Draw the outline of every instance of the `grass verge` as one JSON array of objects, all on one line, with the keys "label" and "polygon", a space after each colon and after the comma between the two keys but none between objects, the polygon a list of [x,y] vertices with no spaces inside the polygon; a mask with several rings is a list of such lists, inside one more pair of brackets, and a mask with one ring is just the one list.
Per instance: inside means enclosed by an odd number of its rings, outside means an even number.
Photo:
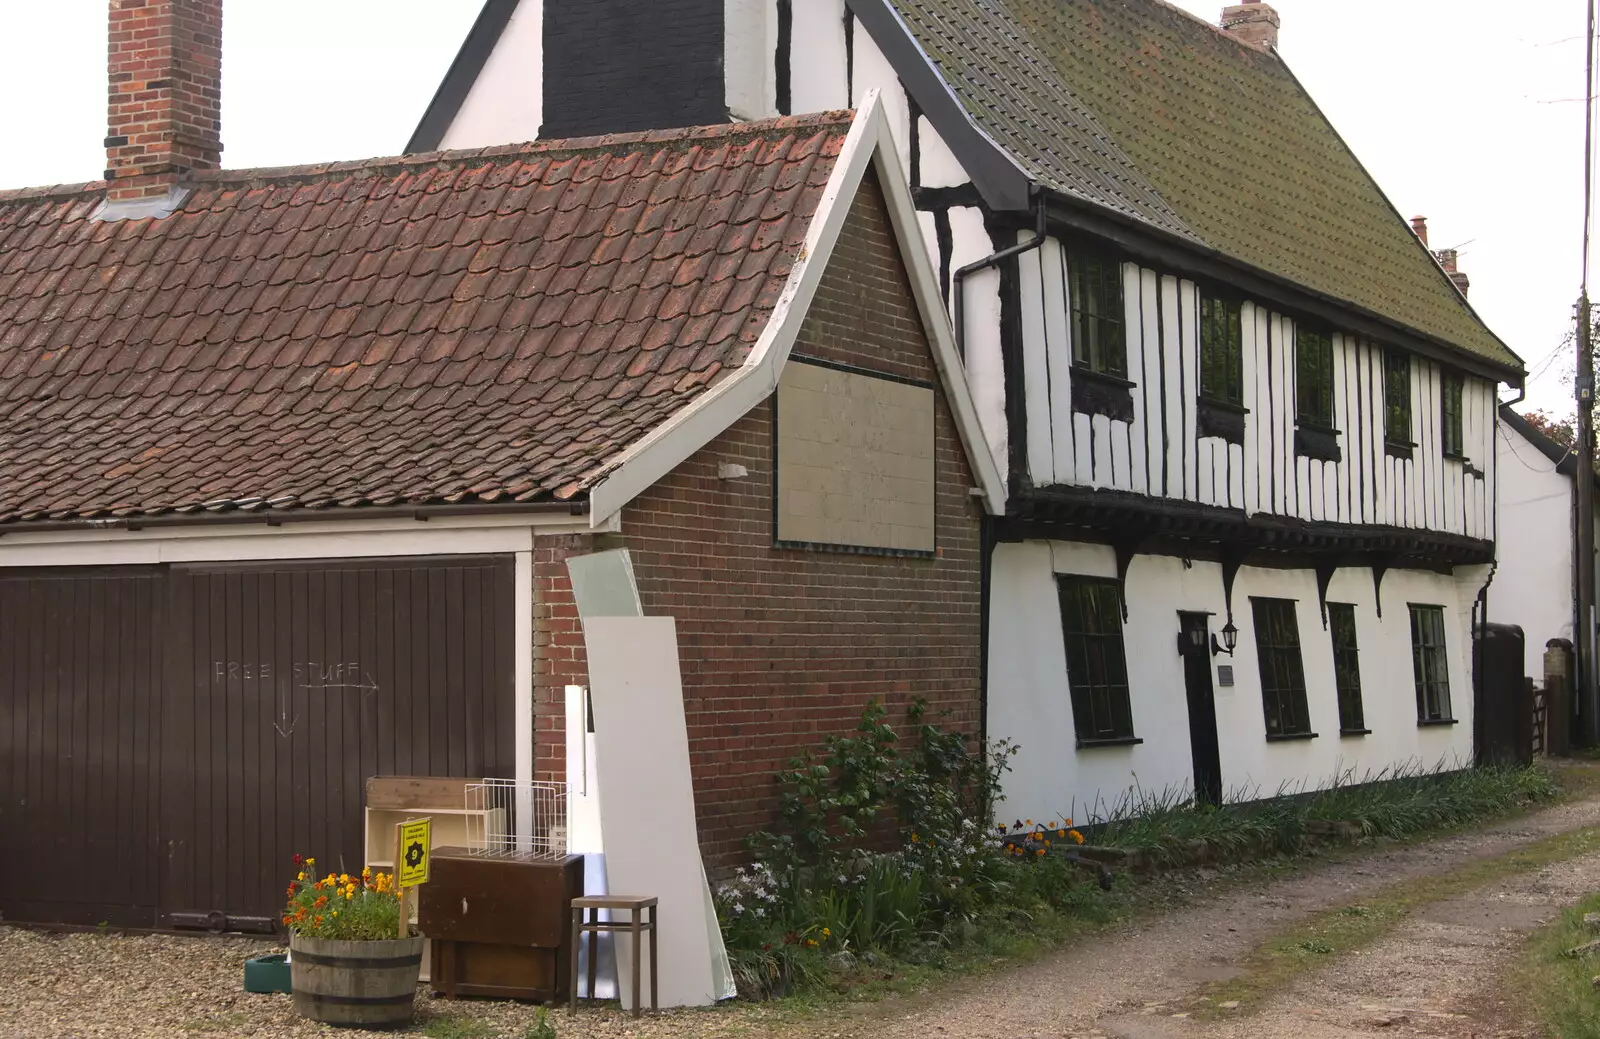
[{"label": "grass verge", "polygon": [[1600,911],[1600,894],[1594,894],[1563,913],[1561,919],[1532,936],[1520,973],[1519,991],[1525,994],[1549,1033],[1569,1039],[1600,1039],[1600,999],[1596,996],[1592,979],[1600,972],[1600,956],[1569,956],[1568,952],[1600,937],[1583,923],[1584,913]]},{"label": "grass verge", "polygon": [[[1553,835],[1499,856],[1470,862],[1447,872],[1411,878],[1391,886],[1359,903],[1325,910],[1258,947],[1243,964],[1245,973],[1236,979],[1207,987],[1203,995],[1212,1005],[1237,1004],[1236,1013],[1259,1005],[1264,997],[1287,986],[1303,974],[1326,965],[1331,959],[1368,946],[1392,930],[1420,907],[1457,897],[1502,879],[1576,857],[1600,852],[1600,826]],[[1586,974],[1583,988],[1589,988]]]},{"label": "grass verge", "polygon": [[1194,808],[1185,790],[1135,791],[1114,808],[1108,820],[1085,827],[1095,844],[1141,853],[1157,863],[1172,864],[1194,859],[1197,851],[1226,859],[1300,850],[1309,835],[1339,836],[1402,838],[1505,816],[1531,803],[1553,800],[1561,789],[1554,771],[1537,768],[1488,768],[1451,771],[1405,768],[1361,775],[1347,772],[1325,789],[1309,791],[1280,790],[1273,798],[1240,800],[1214,808]]}]

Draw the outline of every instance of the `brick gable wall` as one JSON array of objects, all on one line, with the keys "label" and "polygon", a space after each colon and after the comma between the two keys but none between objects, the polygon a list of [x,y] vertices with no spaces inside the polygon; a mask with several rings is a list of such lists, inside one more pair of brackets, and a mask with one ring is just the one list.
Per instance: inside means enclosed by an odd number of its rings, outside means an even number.
[{"label": "brick gable wall", "polygon": [[[936,409],[938,553],[932,559],[774,548],[772,402],[758,407],[625,509],[622,536],[632,555],[646,614],[676,616],[702,847],[710,866],[726,865],[740,856],[745,835],[771,822],[776,803],[773,773],[824,735],[850,731],[870,698],[890,703],[892,719],[904,721],[904,705],[916,695],[952,712],[952,724],[977,732],[980,676],[980,507],[966,494],[974,481],[942,390]],[[876,179],[869,175],[856,200],[793,353],[937,384],[937,377]],[[535,560],[540,602],[537,659],[541,774],[561,772],[562,684],[583,681],[582,645],[562,562],[568,553],[588,550],[576,539],[550,545]],[[727,462],[748,467],[744,480],[718,480],[718,465]]]}]

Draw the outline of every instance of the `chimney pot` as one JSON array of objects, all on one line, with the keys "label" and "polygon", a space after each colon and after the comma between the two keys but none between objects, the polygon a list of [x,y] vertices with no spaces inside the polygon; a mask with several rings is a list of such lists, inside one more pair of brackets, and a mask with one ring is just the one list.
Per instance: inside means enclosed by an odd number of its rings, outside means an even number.
[{"label": "chimney pot", "polygon": [[1264,49],[1275,49],[1278,43],[1280,24],[1279,14],[1271,5],[1260,0],[1243,0],[1223,9],[1220,23],[1221,28],[1244,43]]},{"label": "chimney pot", "polygon": [[1463,297],[1468,295],[1470,280],[1466,274],[1458,269],[1458,249],[1441,249],[1434,254],[1441,266]]},{"label": "chimney pot", "polygon": [[1424,216],[1414,216],[1411,220],[1411,225],[1415,234],[1426,248],[1428,245],[1428,237],[1427,218]]},{"label": "chimney pot", "polygon": [[108,73],[107,199],[109,203],[136,202],[169,196],[182,178],[193,171],[219,168],[222,148],[219,134],[222,0],[109,0]]}]

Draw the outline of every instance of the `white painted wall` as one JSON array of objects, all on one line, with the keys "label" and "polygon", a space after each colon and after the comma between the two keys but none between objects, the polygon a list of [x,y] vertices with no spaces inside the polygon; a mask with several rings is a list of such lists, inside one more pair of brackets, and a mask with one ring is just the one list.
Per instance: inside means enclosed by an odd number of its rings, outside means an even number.
[{"label": "white painted wall", "polygon": [[1490,620],[1522,626],[1525,638],[1525,673],[1542,681],[1545,642],[1556,638],[1573,639],[1573,480],[1557,471],[1556,465],[1510,426],[1501,425],[1498,438],[1500,538],[1496,546],[1499,565],[1489,598]]},{"label": "white painted wall", "polygon": [[[1010,471],[1007,456],[1006,388],[1002,361],[1000,279],[998,271],[990,268],[971,275],[964,281],[964,363],[986,438],[1002,473]],[[949,211],[953,246],[949,268],[952,272],[993,252],[980,209],[973,207],[956,207]]]},{"label": "white painted wall", "polygon": [[845,17],[844,0],[798,0],[792,6],[791,110],[794,114],[835,110],[850,107],[844,23]]},{"label": "white painted wall", "polygon": [[543,0],[520,0],[498,43],[441,142],[441,149],[478,148],[537,139],[542,124],[543,84]]},{"label": "white painted wall", "polygon": [[[1389,571],[1382,582],[1383,618],[1376,616],[1371,570],[1340,569],[1329,586],[1329,601],[1355,605],[1367,736],[1340,737],[1330,635],[1323,629],[1313,572],[1244,567],[1236,575],[1233,616],[1240,631],[1237,653],[1212,662],[1234,666],[1235,686],[1215,689],[1224,788],[1230,800],[1269,795],[1281,789],[1323,785],[1342,772],[1358,777],[1404,764],[1467,764],[1472,754],[1472,697],[1469,644],[1470,608],[1487,568],[1462,568],[1456,578],[1420,571]],[[1007,816],[1071,815],[1080,821],[1117,803],[1136,784],[1147,791],[1193,786],[1182,659],[1177,655],[1178,611],[1213,611],[1215,632],[1226,622],[1220,565],[1161,556],[1136,556],[1128,570],[1125,639],[1135,733],[1142,745],[1077,750],[1054,573],[1115,577],[1115,560],[1110,547],[1062,542],[1031,542],[997,546],[993,568],[988,731],[991,739],[1010,739],[1022,747],[1004,784]],[[1313,730],[1320,734],[1314,740],[1267,742],[1250,603],[1251,595],[1295,599]],[[1451,698],[1457,725],[1418,727],[1407,607],[1409,602],[1443,605],[1449,626]]]},{"label": "white painted wall", "polygon": [[918,116],[918,138],[920,154],[920,186],[934,188],[963,186],[971,181],[962,165],[925,116]]},{"label": "white painted wall", "polygon": [[776,0],[724,0],[724,63],[727,107],[734,120],[750,120],[767,118],[778,114],[775,105]]}]

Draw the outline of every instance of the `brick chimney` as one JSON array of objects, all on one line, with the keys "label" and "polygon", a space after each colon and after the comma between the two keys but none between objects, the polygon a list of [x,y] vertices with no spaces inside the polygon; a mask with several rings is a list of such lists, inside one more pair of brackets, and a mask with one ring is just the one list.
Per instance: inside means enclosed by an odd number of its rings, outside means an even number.
[{"label": "brick chimney", "polygon": [[1411,226],[1414,233],[1420,240],[1424,247],[1428,247],[1429,241],[1428,237],[1427,218],[1424,216],[1415,216],[1411,218]]},{"label": "brick chimney", "polygon": [[1220,23],[1221,28],[1245,43],[1265,49],[1275,49],[1278,43],[1280,20],[1278,12],[1270,5],[1259,0],[1241,0],[1241,2],[1223,9]]},{"label": "brick chimney", "polygon": [[106,178],[110,205],[166,198],[190,172],[220,167],[220,93],[222,0],[109,0],[108,70],[109,74],[109,109]]},{"label": "brick chimney", "polygon": [[1458,249],[1442,249],[1435,254],[1441,266],[1464,297],[1468,295],[1470,280],[1466,274],[1458,269]]}]

